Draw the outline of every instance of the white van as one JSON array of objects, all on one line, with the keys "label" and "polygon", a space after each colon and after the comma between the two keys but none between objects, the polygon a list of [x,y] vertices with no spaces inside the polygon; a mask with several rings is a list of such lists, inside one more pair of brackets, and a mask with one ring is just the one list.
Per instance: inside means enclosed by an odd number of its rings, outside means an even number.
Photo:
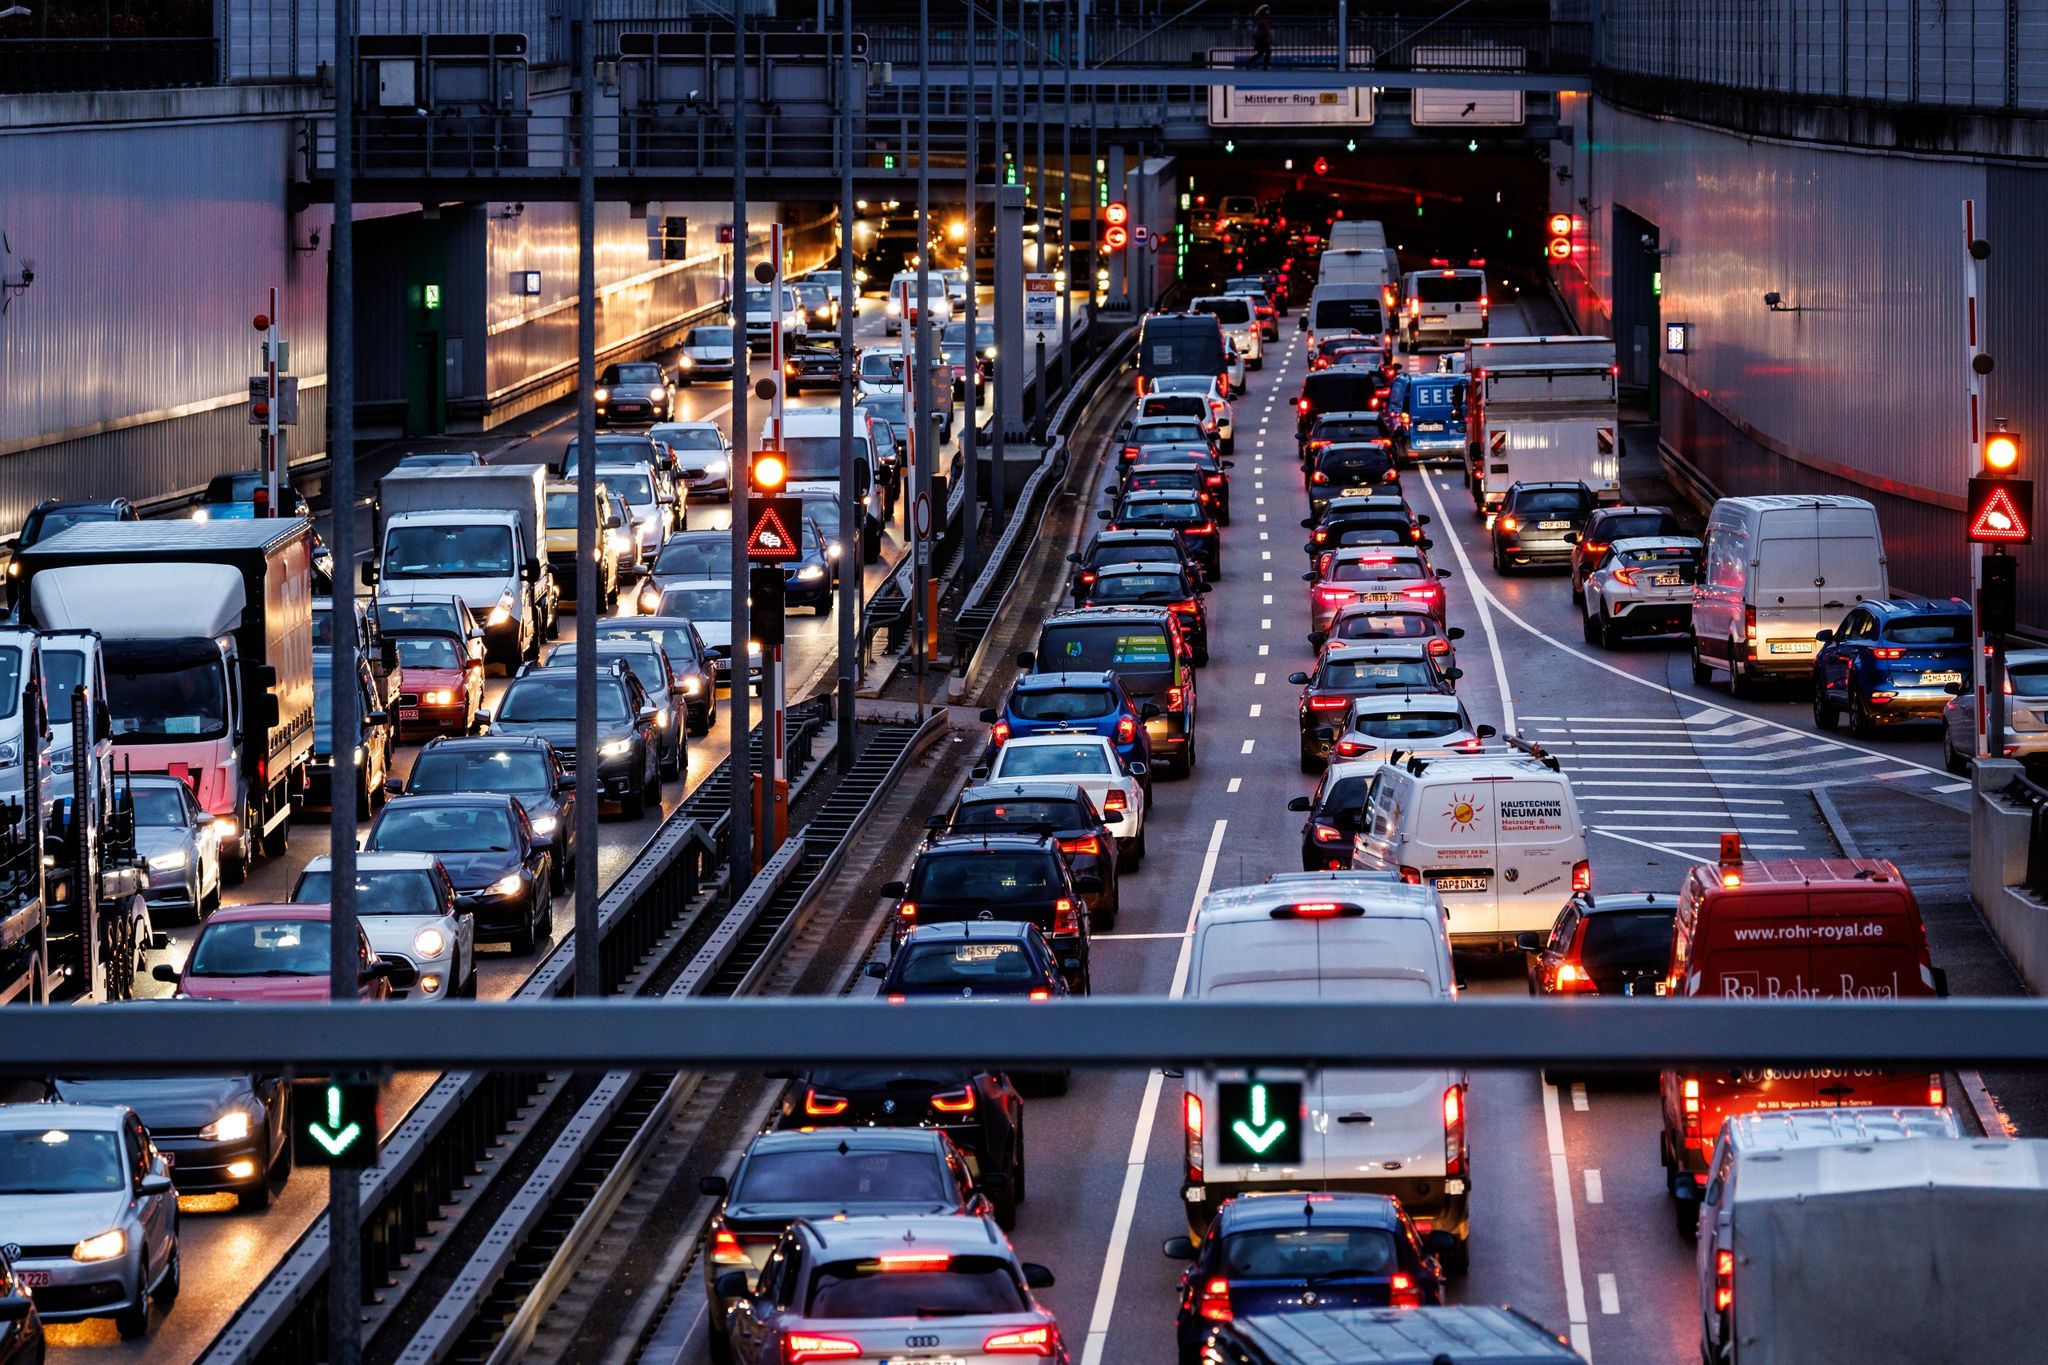
[{"label": "white van", "polygon": [[1810,677],[1820,630],[1833,629],[1856,603],[1889,597],[1887,561],[1877,514],[1869,500],[1829,495],[1770,495],[1719,499],[1709,514],[1704,565],[1693,599],[1693,678],[1707,684],[1715,667],[1728,670],[1732,694],[1744,695],[1759,676]]},{"label": "white van", "polygon": [[1375,220],[1340,218],[1331,223],[1324,255],[1326,260],[1330,251],[1364,248],[1386,249],[1388,245],[1383,224]]},{"label": "white van", "polygon": [[1353,868],[1397,873],[1403,881],[1433,887],[1448,913],[1451,942],[1460,946],[1512,950],[1518,933],[1547,931],[1573,893],[1592,889],[1585,830],[1569,780],[1554,759],[1536,750],[1474,755],[1416,755],[1383,766],[1370,787],[1353,846]]},{"label": "white van", "polygon": [[[1462,1069],[1438,1066],[1282,1072],[1199,1068],[1186,1073],[1183,1110],[1186,1150],[1182,1203],[1192,1239],[1201,1241],[1223,1199],[1248,1191],[1355,1191],[1396,1195],[1450,1272],[1461,1275],[1468,1261],[1469,1175],[1466,1153],[1467,1076]],[[1361,1001],[1456,999],[1457,986],[1441,903],[1428,887],[1405,885],[1390,875],[1340,871],[1277,874],[1262,884],[1211,892],[1197,912],[1187,989],[1191,998]],[[1301,1086],[1298,1111],[1270,1110],[1266,1085]],[[1253,1142],[1280,1154],[1270,1163],[1244,1159]]]},{"label": "white van", "polygon": [[1198,297],[1191,304],[1192,311],[1216,317],[1224,331],[1227,342],[1243,357],[1246,369],[1257,370],[1263,368],[1263,335],[1252,301],[1246,296],[1235,294]]},{"label": "white van", "polygon": [[1411,352],[1426,344],[1457,346],[1472,337],[1485,337],[1490,322],[1490,299],[1485,271],[1473,268],[1441,268],[1407,273],[1402,282],[1404,304],[1401,322],[1402,340]]},{"label": "white van", "polygon": [[1357,334],[1369,337],[1384,337],[1389,333],[1390,319],[1379,288],[1370,284],[1345,283],[1341,284],[1319,284],[1312,292],[1307,306],[1300,315],[1299,328],[1307,333],[1307,345],[1312,348],[1324,337]]},{"label": "white van", "polygon": [[[838,406],[785,407],[780,445],[788,462],[787,494],[811,502],[835,502],[839,497],[840,410]],[[876,447],[871,410],[856,407],[853,422],[855,490],[860,503],[859,517],[862,563],[874,563],[880,558],[882,529],[888,518],[882,492],[874,477]],[[763,419],[759,449],[776,448],[770,434],[770,419]]]}]

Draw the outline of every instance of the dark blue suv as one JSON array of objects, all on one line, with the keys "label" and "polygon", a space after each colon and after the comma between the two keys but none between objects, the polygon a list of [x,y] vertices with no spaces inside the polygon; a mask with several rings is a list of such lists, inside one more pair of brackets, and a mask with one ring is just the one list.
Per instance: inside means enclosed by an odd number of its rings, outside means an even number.
[{"label": "dark blue suv", "polygon": [[1025,674],[1018,677],[1002,708],[985,710],[980,719],[994,727],[984,762],[991,761],[996,750],[1011,737],[1063,732],[1094,734],[1112,740],[1124,761],[1150,764],[1152,748],[1145,721],[1159,712],[1156,704],[1137,701],[1126,690],[1117,674],[1108,670]]},{"label": "dark blue suv", "polygon": [[1957,598],[1940,600],[1892,598],[1859,603],[1835,630],[1818,632],[1821,647],[1814,662],[1813,717],[1818,729],[1834,731],[1844,713],[1849,717],[1852,733],[1865,738],[1882,725],[1922,720],[1938,721],[1950,696],[1948,686],[1965,682],[1971,675],[1971,613],[1967,603]]}]

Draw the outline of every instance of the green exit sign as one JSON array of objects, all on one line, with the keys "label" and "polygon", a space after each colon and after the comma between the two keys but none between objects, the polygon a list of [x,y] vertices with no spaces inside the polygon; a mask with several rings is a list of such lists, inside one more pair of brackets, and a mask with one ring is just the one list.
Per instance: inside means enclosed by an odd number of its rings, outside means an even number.
[{"label": "green exit sign", "polygon": [[301,1081],[293,1083],[291,1116],[295,1159],[299,1164],[351,1168],[375,1167],[379,1161],[378,1088],[377,1084],[330,1081]]},{"label": "green exit sign", "polygon": [[1301,1113],[1303,1084],[1298,1081],[1219,1082],[1217,1089],[1217,1130],[1220,1159],[1229,1164],[1296,1165],[1302,1161]]},{"label": "green exit sign", "polygon": [[440,310],[442,302],[442,289],[440,285],[431,283],[423,285],[423,304],[425,309],[429,311]]}]

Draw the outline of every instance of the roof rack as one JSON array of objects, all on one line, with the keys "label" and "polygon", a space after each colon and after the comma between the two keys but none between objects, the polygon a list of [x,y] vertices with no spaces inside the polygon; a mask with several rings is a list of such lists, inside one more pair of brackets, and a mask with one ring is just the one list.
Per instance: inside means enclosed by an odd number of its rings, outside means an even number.
[{"label": "roof rack", "polygon": [[1419,775],[1427,771],[1429,764],[1438,760],[1513,757],[1527,757],[1535,760],[1551,771],[1561,773],[1560,760],[1537,744],[1509,736],[1493,742],[1483,741],[1474,748],[1446,749],[1442,748],[1394,750],[1385,761],[1403,767],[1412,774]]}]

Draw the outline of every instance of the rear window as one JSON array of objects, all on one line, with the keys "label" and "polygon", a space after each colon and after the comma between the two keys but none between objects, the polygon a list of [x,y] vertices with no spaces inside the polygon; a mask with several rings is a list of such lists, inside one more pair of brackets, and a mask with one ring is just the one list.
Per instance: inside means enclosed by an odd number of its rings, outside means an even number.
[{"label": "rear window", "polygon": [[1078,670],[1097,671],[1123,667],[1166,669],[1172,664],[1171,645],[1164,630],[1130,625],[1105,624],[1048,626],[1044,631],[1037,657],[1040,670]]},{"label": "rear window", "polygon": [[842,1202],[897,1201],[951,1203],[953,1198],[931,1153],[911,1151],[868,1151],[839,1148],[759,1152],[748,1160],[739,1184],[731,1193],[728,1203],[806,1203],[836,1206]]},{"label": "rear window", "polygon": [[1540,515],[1552,513],[1576,514],[1583,510],[1589,500],[1585,493],[1575,490],[1525,490],[1516,496],[1514,506],[1517,513],[1525,515]]},{"label": "rear window", "polygon": [[968,1316],[1022,1313],[1026,1305],[1019,1285],[1008,1263],[1000,1258],[955,1256],[944,1262],[946,1269],[905,1273],[888,1271],[881,1261],[844,1261],[823,1263],[813,1278],[807,1316],[818,1319],[898,1319],[929,1320]]},{"label": "rear window", "polygon": [[1587,916],[1580,960],[1589,972],[1664,966],[1669,961],[1675,906],[1668,908],[1607,912]]},{"label": "rear window", "polygon": [[1044,776],[1074,775],[1101,776],[1111,773],[1110,763],[1103,748],[1097,743],[1019,745],[1014,743],[1003,749],[998,761],[997,776],[1006,780]]},{"label": "rear window", "polygon": [[1357,419],[1353,420],[1318,422],[1311,433],[1311,439],[1335,443],[1339,442],[1372,440],[1382,435],[1381,424],[1376,420]]},{"label": "rear window", "polygon": [[1388,380],[1376,369],[1349,369],[1317,372],[1304,379],[1303,392],[1314,410],[1325,411],[1366,410],[1373,398],[1388,387]]},{"label": "rear window", "polygon": [[1315,808],[1320,817],[1342,828],[1355,831],[1357,817],[1362,811],[1370,780],[1363,776],[1345,776],[1328,785],[1318,796]]},{"label": "rear window", "polygon": [[1944,645],[1967,644],[1970,639],[1970,617],[1957,615],[1946,615],[1896,620],[1886,624],[1883,637],[1890,642],[1909,645]]},{"label": "rear window", "polygon": [[2008,664],[2006,677],[2016,696],[2031,698],[2048,698],[2048,661]]},{"label": "rear window", "polygon": [[923,986],[1027,985],[1036,981],[1040,974],[1029,952],[1019,942],[990,940],[949,943],[911,944],[896,978],[903,984]]},{"label": "rear window", "polygon": [[1155,501],[1137,502],[1125,507],[1117,516],[1117,521],[1122,524],[1137,525],[1147,523],[1177,523],[1204,520],[1204,515],[1198,502],[1192,499],[1163,499]]},{"label": "rear window", "polygon": [[1132,434],[1133,443],[1142,444],[1183,444],[1202,445],[1206,438],[1198,422],[1169,423],[1161,422],[1138,427]]},{"label": "rear window", "polygon": [[1097,568],[1116,563],[1179,563],[1181,558],[1176,548],[1167,544],[1133,543],[1099,547],[1094,557],[1094,563]]},{"label": "rear window", "polygon": [[1372,298],[1323,300],[1316,302],[1310,327],[1318,331],[1336,331],[1349,330],[1370,333],[1384,331],[1382,310],[1379,300]]},{"label": "rear window", "polygon": [[1032,720],[1058,720],[1090,718],[1104,715],[1116,708],[1115,695],[1107,688],[1078,688],[1018,691],[1012,699],[1010,709],[1019,717]]},{"label": "rear window", "polygon": [[1367,582],[1415,579],[1423,576],[1419,567],[1415,562],[1402,559],[1372,557],[1355,560],[1341,560],[1332,564],[1328,577],[1332,582]]},{"label": "rear window", "polygon": [[1128,602],[1151,603],[1183,600],[1186,595],[1186,589],[1178,573],[1142,573],[1100,576],[1090,594],[1092,601],[1109,603]]},{"label": "rear window", "polygon": [[1458,714],[1438,711],[1383,712],[1375,710],[1364,715],[1355,717],[1353,725],[1363,733],[1380,739],[1401,740],[1437,738],[1452,734],[1464,727]]},{"label": "rear window", "polygon": [[1423,614],[1396,613],[1392,614],[1363,614],[1346,617],[1337,624],[1336,639],[1399,639],[1432,637],[1438,633],[1433,618]]},{"label": "rear window", "polygon": [[1638,514],[1619,514],[1601,520],[1598,530],[1609,543],[1631,538],[1655,536],[1678,533],[1672,519],[1663,514]]},{"label": "rear window", "polygon": [[1431,666],[1422,660],[1362,659],[1325,662],[1319,671],[1316,684],[1323,689],[1341,691],[1364,690],[1407,686],[1434,691],[1435,683]]},{"label": "rear window", "polygon": [[1200,395],[1184,394],[1149,395],[1144,401],[1141,413],[1142,417],[1186,416],[1191,415],[1199,417],[1206,414],[1206,403]]},{"label": "rear window", "polygon": [[1382,472],[1392,467],[1392,453],[1386,446],[1373,443],[1356,442],[1330,446],[1319,455],[1318,464],[1325,469],[1368,470]]},{"label": "rear window", "polygon": [[953,828],[970,829],[991,826],[1022,827],[1040,826],[1057,830],[1077,827],[1085,821],[1076,802],[1060,799],[1013,799],[1015,800],[973,802],[962,805],[954,818]]},{"label": "rear window", "polygon": [[463,658],[453,638],[442,636],[398,636],[395,641],[400,664],[406,668],[455,669],[462,666]]},{"label": "rear window", "polygon": [[1250,302],[1240,297],[1200,300],[1194,305],[1195,311],[1215,316],[1222,324],[1240,326],[1249,324],[1253,319]]},{"label": "rear window", "polygon": [[1485,281],[1483,276],[1474,274],[1454,274],[1450,275],[1422,275],[1417,278],[1413,296],[1426,303],[1476,303],[1485,295]]},{"label": "rear window", "polygon": [[1232,1234],[1225,1239],[1220,1254],[1222,1272],[1233,1277],[1297,1280],[1328,1276],[1389,1274],[1398,1268],[1396,1244],[1392,1232],[1377,1228],[1312,1227],[1263,1229]]},{"label": "rear window", "polygon": [[1009,904],[1047,899],[1055,889],[1056,881],[1047,854],[981,849],[974,852],[927,858],[921,863],[909,889],[911,901],[963,901],[987,904]]}]

